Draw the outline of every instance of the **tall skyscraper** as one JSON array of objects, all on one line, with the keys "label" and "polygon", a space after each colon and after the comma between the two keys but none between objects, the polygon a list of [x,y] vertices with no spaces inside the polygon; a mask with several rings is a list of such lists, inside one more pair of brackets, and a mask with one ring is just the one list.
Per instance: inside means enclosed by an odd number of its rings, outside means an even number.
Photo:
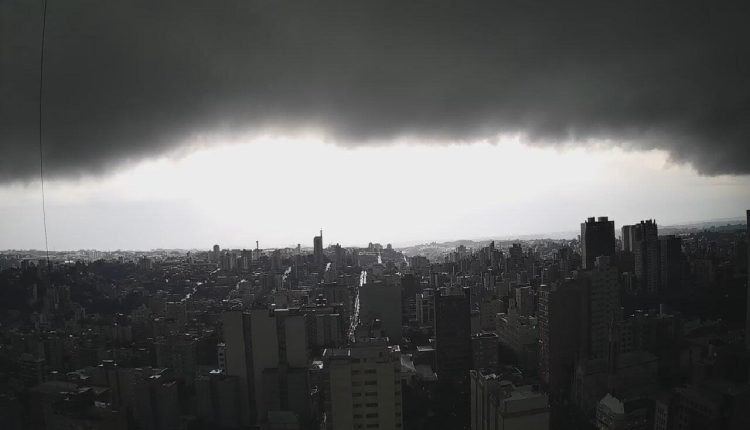
[{"label": "tall skyscraper", "polygon": [[640,290],[647,294],[654,294],[658,292],[660,276],[659,268],[658,229],[655,220],[647,220],[633,226],[633,239],[631,245],[633,249],[634,257],[634,270]]},{"label": "tall skyscraper", "polygon": [[211,262],[219,263],[220,261],[221,253],[220,246],[216,243],[213,247],[213,251],[210,258]]},{"label": "tall skyscraper", "polygon": [[308,361],[305,316],[289,309],[257,309],[246,313],[235,311],[223,313],[223,326],[226,349],[226,367],[228,376],[239,376],[240,387],[241,421],[244,426],[251,426],[267,422],[269,411],[287,411],[296,415],[297,422],[301,427],[309,415]]},{"label": "tall skyscraper", "polygon": [[251,265],[253,260],[252,255],[252,251],[250,250],[243,249],[241,252],[241,270],[244,271],[248,271],[250,270],[252,266]]},{"label": "tall skyscraper", "polygon": [[539,290],[538,319],[540,338],[539,364],[541,381],[546,385],[551,396],[558,399],[567,396],[566,390],[570,387],[571,378],[576,360],[587,355],[588,335],[588,302],[587,283],[580,279],[567,279],[558,285],[544,286]]},{"label": "tall skyscraper", "polygon": [[593,269],[596,257],[603,256],[607,256],[614,259],[615,255],[615,230],[614,221],[610,221],[606,216],[596,218],[590,216],[585,223],[581,223],[581,235],[582,265],[584,269]]},{"label": "tall skyscraper", "polygon": [[529,286],[525,286],[527,287],[516,288],[515,293],[515,305],[517,310],[520,315],[533,316],[535,313],[535,304],[534,289]]},{"label": "tall skyscraper", "polygon": [[384,339],[370,339],[360,341],[344,349],[325,349],[323,356],[324,370],[326,377],[325,391],[326,426],[328,430],[343,430],[372,428],[387,429],[397,429],[402,427],[402,401],[400,371],[401,367],[399,346],[389,346]]},{"label": "tall skyscraper", "polygon": [[659,254],[660,276],[660,284],[659,288],[668,291],[676,291],[681,288],[682,278],[682,239],[673,235],[661,236],[658,242]]},{"label": "tall skyscraper", "polygon": [[632,252],[633,230],[633,225],[626,225],[621,228],[622,236],[623,251]]},{"label": "tall skyscraper", "polygon": [[235,376],[229,376],[219,370],[214,369],[197,377],[195,383],[195,413],[209,428],[240,428],[239,418],[241,409],[238,397],[239,389],[239,378]]},{"label": "tall skyscraper", "polygon": [[321,228],[320,235],[314,237],[313,246],[314,244],[314,254],[313,252],[315,264],[321,267],[324,261],[323,248],[323,233]]},{"label": "tall skyscraper", "polygon": [[460,385],[468,383],[468,373],[472,364],[471,343],[470,300],[470,288],[463,288],[463,294],[457,295],[445,295],[443,291],[438,291],[435,296],[435,326],[436,348],[436,363],[438,378],[442,382],[456,383]]},{"label": "tall skyscraper", "polygon": [[431,326],[434,324],[435,314],[435,305],[434,290],[430,288],[426,288],[421,292],[416,294],[416,317],[417,321],[420,326]]},{"label": "tall skyscraper", "polygon": [[370,324],[376,319],[380,320],[382,329],[392,344],[398,344],[401,340],[402,333],[401,292],[399,279],[395,277],[387,276],[383,278],[368,282],[359,289],[360,319],[365,325]]},{"label": "tall skyscraper", "polygon": [[597,258],[596,266],[593,270],[580,272],[579,277],[588,281],[588,304],[589,314],[588,329],[589,333],[588,358],[596,358],[607,359],[609,354],[610,336],[615,327],[621,319],[619,277],[616,269],[610,265],[610,258],[602,256]]}]

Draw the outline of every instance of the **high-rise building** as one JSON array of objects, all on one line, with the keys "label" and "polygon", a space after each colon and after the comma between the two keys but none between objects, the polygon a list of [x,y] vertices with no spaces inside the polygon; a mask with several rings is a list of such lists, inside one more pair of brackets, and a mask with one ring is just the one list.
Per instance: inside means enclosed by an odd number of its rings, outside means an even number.
[{"label": "high-rise building", "polygon": [[498,315],[496,321],[497,325],[496,330],[503,357],[509,356],[514,357],[519,366],[525,373],[534,374],[538,368],[539,362],[538,354],[539,346],[539,332],[536,318],[528,316],[520,316],[514,307],[510,307],[507,313],[502,313]]},{"label": "high-rise building", "polygon": [[658,247],[659,251],[660,279],[660,289],[668,291],[676,291],[681,288],[682,280],[682,239],[673,235],[659,237]]},{"label": "high-rise building", "polygon": [[603,256],[607,256],[614,259],[615,255],[615,231],[614,221],[610,221],[606,216],[596,218],[590,216],[585,223],[581,223],[581,235],[582,265],[584,269],[590,269],[594,267],[596,257]]},{"label": "high-rise building", "polygon": [[313,246],[314,253],[313,253],[315,264],[318,266],[322,266],[324,262],[323,245],[323,232],[321,228],[319,236],[315,236],[313,242],[314,248]]},{"label": "high-rise building", "polygon": [[305,316],[295,310],[285,309],[258,309],[245,313],[238,311],[224,312],[223,321],[227,375],[239,377],[240,388],[241,420],[243,426],[250,426],[265,422],[268,418],[269,411],[288,411],[294,413],[300,427],[309,417],[309,391],[307,375],[308,361]]},{"label": "high-rise building", "polygon": [[372,428],[387,429],[399,429],[402,425],[402,400],[400,370],[401,366],[400,351],[397,345],[389,346],[384,339],[369,339],[360,341],[345,349],[326,349],[323,355],[324,371],[326,376],[325,391],[326,429],[331,430],[343,430]]},{"label": "high-rise building", "polygon": [[548,396],[540,391],[538,386],[529,385],[523,386],[515,386],[509,381],[501,379],[499,375],[478,370],[472,370],[470,374],[471,386],[471,430],[549,430],[550,413]]},{"label": "high-rise building", "polygon": [[492,371],[497,370],[499,363],[499,350],[498,335],[493,332],[482,332],[472,336],[471,343],[473,362],[472,369],[484,369]]},{"label": "high-rise building", "polygon": [[195,383],[196,414],[207,427],[234,428],[240,427],[239,418],[240,414],[239,389],[239,378],[235,376],[229,376],[219,369],[197,376]]},{"label": "high-rise building", "polygon": [[610,265],[610,258],[602,256],[597,258],[594,269],[580,272],[579,277],[588,281],[588,299],[589,319],[588,323],[589,337],[588,354],[589,358],[600,358],[604,359],[608,358],[610,340],[614,331],[621,319],[619,277],[616,268]]},{"label": "high-rise building", "polygon": [[237,266],[237,258],[235,254],[230,252],[226,252],[222,254],[224,255],[220,255],[219,259],[220,269],[228,271],[234,271]]},{"label": "high-rise building", "polygon": [[402,318],[400,282],[397,277],[388,277],[368,282],[359,288],[360,320],[365,324],[371,324],[376,319],[380,320],[381,327],[391,343],[397,344],[401,341],[402,329]]},{"label": "high-rise building", "polygon": [[340,270],[346,266],[346,251],[341,245],[337,243],[334,247],[334,263],[336,268]]},{"label": "high-rise building", "polygon": [[438,377],[440,381],[455,383],[461,385],[467,385],[472,358],[471,351],[470,292],[469,288],[463,288],[463,294],[457,295],[444,295],[443,291],[438,291],[435,296],[435,326],[436,348],[436,364]]},{"label": "high-rise building", "polygon": [[516,282],[517,275],[524,269],[524,261],[523,252],[521,244],[517,243],[513,243],[509,249],[509,257],[506,261],[506,265],[505,272],[508,276],[511,282]]},{"label": "high-rise building", "polygon": [[321,293],[315,301],[315,303],[302,306],[300,310],[306,317],[308,345],[313,350],[317,350],[323,348],[338,347],[344,344],[346,340],[346,331],[348,328],[348,321],[343,318],[344,305],[340,303],[328,305]]},{"label": "high-rise building", "polygon": [[488,331],[495,331],[497,324],[497,314],[506,312],[507,309],[506,302],[498,298],[489,298],[484,300],[480,304],[480,329]]},{"label": "high-rise building", "polygon": [[416,294],[416,317],[417,321],[420,326],[433,326],[435,317],[435,305],[434,290],[430,288],[426,288],[421,292]]},{"label": "high-rise building", "polygon": [[633,234],[633,225],[626,225],[621,228],[622,236],[623,251],[628,252],[632,252]]},{"label": "high-rise building", "polygon": [[470,332],[472,336],[481,332],[481,313],[479,309],[473,308],[470,312]]},{"label": "high-rise building", "polygon": [[655,220],[646,220],[632,226],[633,230],[633,239],[631,245],[633,249],[634,259],[634,270],[640,290],[647,294],[654,294],[658,292],[660,279],[659,264],[658,229]]},{"label": "high-rise building", "polygon": [[529,286],[518,288],[515,291],[515,300],[516,308],[521,316],[522,315],[530,316],[535,314],[535,303],[534,290]]},{"label": "high-rise building", "polygon": [[157,338],[154,342],[154,349],[157,366],[172,369],[174,376],[183,382],[186,386],[191,387],[193,384],[197,367],[196,339],[188,336],[168,336]]},{"label": "high-rise building", "polygon": [[252,251],[250,250],[243,249],[241,252],[241,270],[244,271],[250,271],[251,269],[251,264],[253,260],[252,253]]},{"label": "high-rise building", "polygon": [[538,320],[540,336],[539,367],[541,380],[548,388],[551,395],[556,398],[566,395],[566,391],[569,387],[575,364],[578,359],[585,357],[588,344],[588,302],[587,283],[579,279],[567,279],[560,284],[549,286],[542,286],[539,291]]},{"label": "high-rise building", "polygon": [[136,422],[143,428],[147,430],[158,430],[178,427],[180,418],[177,381],[171,380],[164,374],[155,374],[142,381],[138,381],[135,387],[135,392],[136,404],[134,416]]}]

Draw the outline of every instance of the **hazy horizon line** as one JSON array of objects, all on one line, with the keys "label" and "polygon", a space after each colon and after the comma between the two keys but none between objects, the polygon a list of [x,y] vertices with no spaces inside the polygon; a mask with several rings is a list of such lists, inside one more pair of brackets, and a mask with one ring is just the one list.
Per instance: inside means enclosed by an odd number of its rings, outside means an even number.
[{"label": "hazy horizon line", "polygon": [[[488,236],[480,237],[445,239],[436,239],[429,241],[417,241],[395,242],[385,242],[385,244],[391,244],[393,249],[405,249],[422,245],[443,244],[454,242],[482,242],[495,240],[500,241],[507,241],[520,240],[524,241],[535,240],[569,240],[576,239],[579,234],[578,230],[561,231],[508,235]],[[209,251],[213,245],[205,247],[196,247],[186,248],[182,247],[141,249],[112,249],[86,248],[55,250],[50,250],[49,253],[59,253],[79,251],[116,252],[136,252],[175,251]],[[661,228],[680,228],[695,227],[703,224],[729,222],[734,222],[738,223],[726,225],[746,225],[746,219],[742,217],[730,217],[678,222],[662,225]],[[28,248],[24,249],[7,248],[0,250],[0,253],[15,252],[47,252],[43,249]],[[340,245],[345,248],[367,248],[370,243],[383,245],[383,242],[369,241],[367,245],[358,244]],[[297,244],[284,246],[273,246],[259,249],[263,250],[294,249]],[[254,247],[228,246],[220,249],[239,250],[254,250]],[[311,246],[303,246],[299,249],[307,250],[314,248]],[[334,244],[341,244],[338,242],[331,242],[326,248]],[[619,230],[616,228],[616,236],[619,237]]]}]

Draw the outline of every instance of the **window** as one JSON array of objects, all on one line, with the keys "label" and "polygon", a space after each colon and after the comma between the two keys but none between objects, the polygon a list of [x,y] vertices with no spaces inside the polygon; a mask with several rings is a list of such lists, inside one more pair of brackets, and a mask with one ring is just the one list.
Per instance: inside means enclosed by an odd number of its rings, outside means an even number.
[{"label": "window", "polygon": [[366,391],[365,396],[377,396],[377,392],[367,392]]},{"label": "window", "polygon": [[378,403],[368,403],[364,405],[367,407],[377,407],[378,405]]},{"label": "window", "polygon": [[374,369],[368,369],[363,372],[366,374],[375,374],[377,371]]},{"label": "window", "polygon": [[370,414],[366,414],[366,418],[376,418],[378,417],[378,413],[368,413]]},{"label": "window", "polygon": [[366,381],[365,380],[364,385],[376,385],[377,383],[377,381],[375,380],[369,380],[371,381]]}]

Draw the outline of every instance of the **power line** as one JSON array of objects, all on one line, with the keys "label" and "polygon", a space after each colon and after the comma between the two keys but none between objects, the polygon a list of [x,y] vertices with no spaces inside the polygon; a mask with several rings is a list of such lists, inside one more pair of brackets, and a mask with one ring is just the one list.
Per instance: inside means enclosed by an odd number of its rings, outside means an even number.
[{"label": "power line", "polygon": [[38,132],[39,150],[40,172],[42,201],[43,221],[44,231],[47,271],[49,278],[50,266],[46,215],[46,205],[44,181],[43,138],[42,126],[43,124],[43,81],[44,59],[45,32],[46,28],[46,22],[47,0],[43,0],[43,12],[41,40],[40,59],[38,116]]}]

